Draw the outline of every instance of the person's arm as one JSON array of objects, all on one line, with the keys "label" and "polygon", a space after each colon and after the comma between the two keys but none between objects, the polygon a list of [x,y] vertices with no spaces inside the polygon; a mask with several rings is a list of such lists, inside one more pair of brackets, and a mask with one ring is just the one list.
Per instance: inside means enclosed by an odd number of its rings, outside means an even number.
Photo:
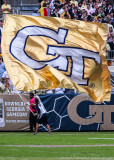
[{"label": "person's arm", "polygon": [[65,12],[63,11],[60,15],[61,18],[65,18],[64,17]]},{"label": "person's arm", "polygon": [[36,106],[36,104],[34,103],[30,103],[31,106]]},{"label": "person's arm", "polygon": [[7,8],[7,11],[10,12],[12,10],[9,8]]},{"label": "person's arm", "polygon": [[3,9],[3,4],[1,7],[2,12],[4,8]]},{"label": "person's arm", "polygon": [[2,11],[7,11],[7,8],[3,7],[2,6]]},{"label": "person's arm", "polygon": [[38,12],[40,15],[41,17],[41,7],[38,11]]},{"label": "person's arm", "polygon": [[3,8],[2,11],[5,11],[6,9],[7,8]]},{"label": "person's arm", "polygon": [[6,11],[10,12],[11,11],[11,7],[9,5],[9,8],[2,8],[2,11]]},{"label": "person's arm", "polygon": [[109,33],[108,36],[108,38],[112,37],[112,33]]},{"label": "person's arm", "polygon": [[68,14],[69,19],[71,19],[71,17],[69,13]]},{"label": "person's arm", "polygon": [[32,106],[36,106],[36,104],[34,98],[33,98],[31,99],[30,100],[30,105]]},{"label": "person's arm", "polygon": [[3,85],[0,81],[0,90],[2,91],[6,90],[5,89],[4,83]]},{"label": "person's arm", "polygon": [[11,10],[11,6],[9,4],[7,10],[9,13]]}]

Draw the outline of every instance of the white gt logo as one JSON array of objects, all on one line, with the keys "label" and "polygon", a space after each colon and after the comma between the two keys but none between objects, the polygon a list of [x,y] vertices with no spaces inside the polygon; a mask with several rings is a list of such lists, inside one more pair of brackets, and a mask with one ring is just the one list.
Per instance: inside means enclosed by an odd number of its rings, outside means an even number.
[{"label": "white gt logo", "polygon": [[[59,28],[58,27],[58,32],[49,28],[42,27],[36,26],[27,26],[18,31],[16,35],[13,39],[10,45],[10,52],[12,55],[14,57],[21,62],[27,65],[33,69],[38,70],[42,69],[43,68],[47,65],[49,65],[63,72],[68,76],[75,82],[78,84],[83,85],[88,85],[88,80],[86,79],[84,79],[84,58],[93,59],[97,62],[100,63],[100,57],[98,53],[83,49],[74,47],[66,46],[64,46],[68,31],[67,29]],[[41,36],[50,38],[54,40],[59,44],[63,44],[63,46],[59,46],[49,45],[47,47],[47,55],[52,55],[54,58],[48,61],[37,61],[33,59],[29,56],[27,54],[25,51],[25,49],[27,38],[30,36]],[[59,55],[56,57],[55,59],[55,55]]]}]

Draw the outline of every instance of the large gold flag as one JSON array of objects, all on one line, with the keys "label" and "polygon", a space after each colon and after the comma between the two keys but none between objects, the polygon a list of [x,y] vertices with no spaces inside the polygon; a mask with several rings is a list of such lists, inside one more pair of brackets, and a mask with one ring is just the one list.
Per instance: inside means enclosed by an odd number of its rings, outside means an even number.
[{"label": "large gold flag", "polygon": [[7,71],[13,84],[18,90],[27,91],[42,89],[66,88],[71,88],[88,94],[92,97],[94,101],[109,101],[110,99],[111,86],[110,83],[110,76],[109,72],[107,68],[107,64],[105,54],[105,49],[107,38],[107,25],[99,23],[93,23],[81,21],[61,19],[62,18],[42,17],[25,16],[17,15],[6,15],[6,16],[3,28],[2,43],[2,47],[3,57]]}]

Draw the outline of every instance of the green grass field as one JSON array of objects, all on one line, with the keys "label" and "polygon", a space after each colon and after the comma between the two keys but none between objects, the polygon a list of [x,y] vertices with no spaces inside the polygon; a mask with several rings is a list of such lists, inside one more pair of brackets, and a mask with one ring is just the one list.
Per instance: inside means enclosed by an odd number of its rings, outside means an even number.
[{"label": "green grass field", "polygon": [[[93,159],[95,160],[99,159],[106,160],[114,160],[114,132],[55,132],[54,131],[52,135],[48,135],[50,134],[46,132],[41,132],[37,135],[33,135],[33,133],[25,132],[0,132],[0,160],[57,160],[55,159],[64,160],[72,160],[76,159],[87,160]],[[54,146],[52,147],[51,145],[68,145],[66,146]],[[49,145],[51,146],[40,146],[38,145]],[[69,145],[77,145],[75,146],[67,146]],[[22,146],[25,145],[27,146]],[[96,145],[98,146],[93,146]]]}]

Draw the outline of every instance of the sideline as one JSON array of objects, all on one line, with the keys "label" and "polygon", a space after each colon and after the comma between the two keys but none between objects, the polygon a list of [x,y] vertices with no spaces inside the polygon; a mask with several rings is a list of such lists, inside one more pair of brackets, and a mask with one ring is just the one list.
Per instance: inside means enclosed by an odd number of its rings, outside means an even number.
[{"label": "sideline", "polygon": [[1,146],[14,147],[44,147],[48,148],[49,146],[49,148],[53,147],[57,148],[55,147],[113,147],[114,145],[114,144],[109,145],[105,144],[101,145],[0,145]]}]

